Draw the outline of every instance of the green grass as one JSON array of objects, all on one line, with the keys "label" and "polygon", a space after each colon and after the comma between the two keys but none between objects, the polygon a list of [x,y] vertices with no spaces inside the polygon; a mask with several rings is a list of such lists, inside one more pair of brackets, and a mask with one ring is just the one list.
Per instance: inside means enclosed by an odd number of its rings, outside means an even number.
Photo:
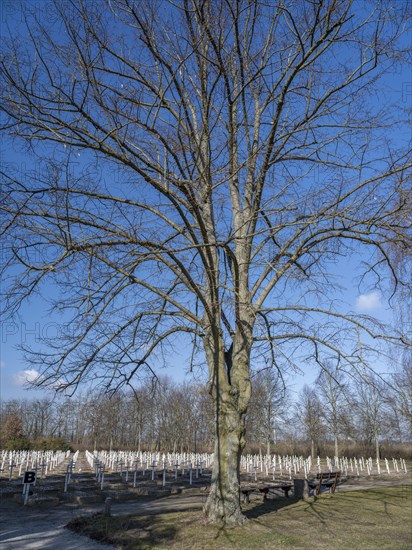
[{"label": "green grass", "polygon": [[280,498],[263,503],[258,499],[243,508],[249,519],[245,526],[227,529],[221,529],[205,524],[199,512],[179,512],[106,518],[101,515],[78,519],[69,524],[70,528],[96,539],[112,543],[118,548],[133,549],[227,550],[232,549],[258,550],[297,549],[304,548],[325,549],[373,550],[377,549],[408,550],[412,549],[412,486],[398,486],[314,497],[304,501],[297,501]]}]

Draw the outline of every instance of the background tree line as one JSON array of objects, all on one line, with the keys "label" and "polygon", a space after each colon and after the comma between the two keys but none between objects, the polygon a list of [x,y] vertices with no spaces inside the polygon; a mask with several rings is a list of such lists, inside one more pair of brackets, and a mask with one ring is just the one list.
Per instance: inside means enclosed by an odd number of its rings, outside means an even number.
[{"label": "background tree line", "polygon": [[[247,437],[246,452],[263,453],[330,455],[410,455],[412,439],[412,369],[410,361],[388,376],[385,387],[379,378],[363,374],[351,378],[329,364],[328,370],[321,370],[315,382],[296,392],[272,370],[261,371],[253,376],[253,394],[247,417]],[[162,377],[154,384],[150,380],[133,391],[119,392],[111,396],[97,391],[83,393],[71,398],[55,398],[49,397],[7,400],[1,404],[1,446],[6,448],[54,446],[67,442],[74,448],[88,448],[152,450],[183,452],[188,451],[209,452],[213,450],[214,420],[212,403],[203,384],[196,382],[175,383],[169,377]]]}]

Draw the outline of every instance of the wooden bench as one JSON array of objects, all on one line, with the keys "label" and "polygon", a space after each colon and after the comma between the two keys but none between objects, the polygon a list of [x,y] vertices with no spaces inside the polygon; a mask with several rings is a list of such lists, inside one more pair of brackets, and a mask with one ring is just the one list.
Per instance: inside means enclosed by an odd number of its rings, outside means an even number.
[{"label": "wooden bench", "polygon": [[314,480],[308,480],[309,487],[315,490],[315,494],[319,495],[323,486],[329,488],[330,493],[335,493],[336,487],[340,481],[341,475],[341,471],[333,471],[331,472],[319,472]]},{"label": "wooden bench", "polygon": [[254,492],[263,494],[263,501],[266,501],[269,493],[273,493],[273,489],[279,489],[283,490],[285,498],[289,498],[289,492],[292,488],[292,484],[281,483],[283,484],[275,484],[260,486],[250,487],[246,487],[240,488],[243,496],[243,503],[250,503],[250,494]]}]

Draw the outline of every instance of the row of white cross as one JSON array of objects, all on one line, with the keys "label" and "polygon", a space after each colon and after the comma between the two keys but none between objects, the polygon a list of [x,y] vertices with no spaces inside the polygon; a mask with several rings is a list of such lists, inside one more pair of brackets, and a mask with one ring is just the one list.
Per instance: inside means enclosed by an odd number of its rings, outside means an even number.
[{"label": "row of white cross", "polygon": [[[338,469],[348,475],[348,473],[355,474],[359,477],[361,473],[369,475],[382,475],[382,470],[387,474],[404,472],[404,474],[408,472],[406,461],[402,458],[397,459],[393,458],[389,461],[386,457],[383,461],[385,466],[381,465],[381,460],[377,459],[373,460],[371,457],[367,459],[363,457],[350,459],[343,457],[344,458],[335,457],[333,460],[328,457],[326,459],[327,468],[331,471]],[[318,458],[317,466],[319,473],[321,470],[320,459]]]},{"label": "row of white cross", "polygon": [[160,470],[162,477],[162,485],[166,486],[166,475],[168,470],[173,469],[175,481],[177,480],[179,472],[183,478],[186,472],[189,478],[189,484],[192,485],[193,478],[197,479],[202,476],[203,469],[210,467],[211,463],[212,455],[207,456],[194,454],[185,454],[179,455],[175,453],[170,453],[161,455],[160,453],[136,453],[121,451],[104,451],[92,453],[86,450],[86,458],[89,464],[94,471],[98,482],[103,490],[104,484],[104,475],[110,470],[115,473],[119,473],[122,480],[124,474],[127,483],[129,479],[129,474],[133,474],[133,486],[136,487],[138,471],[141,471],[143,478],[147,475],[154,481],[156,473]]},{"label": "row of white cross", "polygon": [[[148,471],[153,479],[156,471],[163,471],[164,482],[167,470],[173,470],[176,479],[180,474],[183,478],[186,473],[192,480],[193,472],[196,478],[202,474],[203,469],[212,468],[214,457],[213,453],[170,453],[148,452],[118,451],[86,451],[86,457],[92,469],[98,468],[100,472],[99,479],[104,480],[104,472],[110,471],[119,473],[121,478],[124,473],[128,481],[129,472],[142,471],[144,476]],[[241,470],[257,479],[258,475],[290,478],[302,472],[306,478],[310,475],[312,467],[312,459],[299,456],[261,455],[249,455],[242,456],[240,464]],[[56,451],[4,451],[0,452],[1,461],[0,474],[4,471],[10,480],[17,468],[19,478],[26,470],[35,470],[37,476],[43,478],[70,456],[70,452]],[[389,460],[385,458],[381,461],[370,458],[357,458],[335,457],[322,460],[318,456],[315,466],[316,471],[319,472],[326,468],[330,471],[339,470],[346,475],[378,475],[404,472],[408,471],[406,461],[402,458]],[[73,469],[76,463],[79,452],[77,451],[67,467],[65,489],[70,482]],[[133,480],[136,484],[136,472]]]},{"label": "row of white cross", "polygon": [[[89,463],[93,469],[96,463],[104,466],[105,471],[119,472],[121,477],[124,472],[141,470],[145,476],[146,470],[152,470],[152,480],[156,470],[175,470],[176,479],[178,470],[184,476],[185,470],[209,468],[213,465],[214,455],[205,453],[200,454],[190,453],[161,453],[122,451],[97,451],[93,453],[86,451]],[[298,474],[304,473],[305,478],[310,476],[312,465],[312,457],[269,455],[249,455],[241,456],[240,467],[242,471],[257,478],[259,474],[268,477],[286,477],[290,479]],[[317,473],[325,469],[331,471],[338,470],[347,475],[379,475],[383,472],[389,474],[402,472],[407,473],[407,464],[403,458],[380,461],[362,457],[358,458],[336,457],[322,460],[318,456],[315,467]]]},{"label": "row of white cross", "polygon": [[[77,450],[73,457],[68,464],[66,468],[65,481],[64,488],[64,492],[67,492],[68,486],[70,482],[73,471],[74,466],[75,467],[76,463],[79,453]],[[23,497],[24,505],[28,504],[29,495],[30,491],[30,486],[35,486],[37,479],[37,462],[34,469],[35,471],[34,482],[31,481],[27,483],[23,482],[23,494],[22,492]],[[70,455],[70,451],[68,454],[64,453],[66,457]]]},{"label": "row of white cross", "polygon": [[40,472],[41,479],[58,466],[70,455],[70,451],[9,451],[3,450],[1,453],[1,461],[0,472],[8,472],[8,477],[10,481],[13,476],[13,471],[18,470],[18,477],[20,477],[25,471],[32,470],[36,471],[36,475]]},{"label": "row of white cross", "polygon": [[241,458],[240,466],[243,471],[250,475],[254,475],[255,480],[257,481],[258,473],[263,474],[267,477],[272,474],[273,481],[276,476],[282,477],[287,476],[290,480],[295,475],[303,471],[305,472],[305,476],[310,470],[311,464],[311,458],[305,458],[301,456],[259,455],[246,455]]},{"label": "row of white cross", "polygon": [[176,464],[180,465],[197,464],[202,463],[204,469],[211,467],[213,460],[213,454],[201,453],[172,453],[120,451],[94,451],[93,454],[86,450],[86,457],[92,467],[94,458],[105,464],[106,468],[116,472],[122,467],[127,467],[132,468],[136,462],[142,466],[146,464],[146,468],[150,465],[156,464],[156,466],[161,465],[167,468],[175,468]]}]

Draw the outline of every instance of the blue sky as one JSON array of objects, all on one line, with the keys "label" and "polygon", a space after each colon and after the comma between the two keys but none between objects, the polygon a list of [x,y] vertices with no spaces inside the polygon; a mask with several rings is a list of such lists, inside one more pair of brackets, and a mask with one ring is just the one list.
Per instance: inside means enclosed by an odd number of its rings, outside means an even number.
[{"label": "blue sky", "polygon": [[[30,302],[25,304],[20,312],[20,320],[3,322],[1,326],[0,377],[1,399],[5,400],[21,397],[37,397],[45,392],[38,389],[27,389],[27,382],[35,379],[38,375],[37,370],[27,363],[17,347],[22,344],[36,347],[43,341],[47,343],[48,339],[53,339],[60,331],[64,322],[61,317],[51,317],[44,299],[37,297],[33,297]],[[384,322],[392,322],[392,312],[379,290],[374,290],[361,294],[357,290],[354,274],[354,266],[343,260],[340,269],[336,270],[340,273],[340,285],[346,283],[347,287],[341,294],[342,306],[342,311],[352,311],[373,316]],[[164,370],[160,369],[158,374],[166,374],[178,382],[192,379],[193,375],[188,372],[189,356],[182,347],[176,346],[174,360],[170,368]],[[313,369],[308,369],[303,376],[294,379],[292,389],[297,393],[304,383],[311,383],[318,373]],[[381,370],[385,372],[388,366],[384,360],[381,365]],[[200,376],[198,371],[195,376]]]}]

